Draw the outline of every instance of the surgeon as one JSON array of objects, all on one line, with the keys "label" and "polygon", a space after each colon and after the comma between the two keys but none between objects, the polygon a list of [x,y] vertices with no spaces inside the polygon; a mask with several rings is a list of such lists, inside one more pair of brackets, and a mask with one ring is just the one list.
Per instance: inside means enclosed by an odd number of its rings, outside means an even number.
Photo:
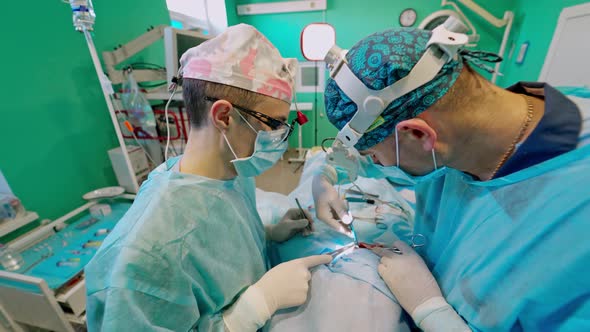
[{"label": "surgeon", "polygon": [[[589,115],[548,83],[519,82],[506,89],[494,85],[474,70],[474,66],[490,69],[485,61],[498,61],[496,57],[480,52],[460,50],[431,80],[385,105],[385,109],[354,146],[360,153],[358,175],[387,178],[393,187],[411,186],[416,190],[415,233],[425,236],[425,247],[415,250],[403,241],[395,243],[398,251],[381,249],[374,252],[382,256],[378,271],[405,310],[411,315],[418,327],[427,331],[473,330],[492,331],[590,331],[590,182],[590,147],[579,142],[583,132],[588,134]],[[371,35],[359,41],[345,56],[348,68],[369,89],[380,90],[398,82],[408,75],[425,53],[432,32],[416,29],[393,29]],[[314,178],[313,191],[318,217],[336,229],[348,231],[340,221],[346,214],[346,206],[332,185],[352,180],[348,167],[330,162]],[[339,129],[344,129],[360,108],[334,79],[329,79],[325,93],[326,111],[330,121]]]},{"label": "surgeon", "polygon": [[292,94],[295,59],[283,59],[276,48],[259,32],[251,26],[241,24],[229,28],[222,34],[187,51],[180,60],[185,105],[190,116],[191,130],[184,156],[167,161],[151,173],[149,179],[142,185],[135,201],[85,269],[87,293],[87,318],[89,331],[255,331],[264,325],[276,310],[302,304],[307,299],[311,267],[331,261],[330,255],[313,256],[287,262],[267,271],[266,241],[285,241],[308,226],[305,216],[292,209],[275,226],[264,228],[256,209],[254,177],[262,173],[276,163],[287,147],[287,138],[293,127],[286,123]]}]

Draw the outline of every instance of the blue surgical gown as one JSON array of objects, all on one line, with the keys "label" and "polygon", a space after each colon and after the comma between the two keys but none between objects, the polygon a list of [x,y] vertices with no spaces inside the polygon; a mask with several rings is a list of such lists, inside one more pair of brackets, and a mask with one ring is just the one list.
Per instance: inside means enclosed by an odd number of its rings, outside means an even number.
[{"label": "blue surgical gown", "polygon": [[444,176],[416,187],[417,204],[416,209],[415,231],[426,236],[426,246],[420,251],[438,282],[446,299],[474,330],[497,331],[590,331],[590,232],[590,146],[586,146],[509,175],[484,182],[474,180],[464,173],[452,170]]},{"label": "blue surgical gown", "polygon": [[224,331],[224,326],[221,311],[227,307],[250,285],[260,279],[267,269],[264,229],[256,210],[254,179],[240,178],[228,181],[214,180],[194,175],[180,173],[173,168],[179,159],[173,159],[152,172],[149,178],[142,186],[131,208],[119,222],[85,270],[87,293],[87,318],[89,331],[186,331],[192,328],[202,331]]},{"label": "blue surgical gown", "polygon": [[[502,177],[484,182],[473,180],[469,175],[450,169],[446,175],[416,186],[416,204],[414,233],[426,236],[426,245],[418,250],[437,280],[446,299],[475,331],[590,331],[590,183],[590,144],[587,138],[590,134],[590,109],[586,100],[577,100],[583,119],[578,148]],[[379,177],[361,158],[359,174],[372,177]],[[547,104],[558,112],[562,110],[563,103]],[[346,172],[337,168],[339,181],[346,180]],[[554,94],[552,100],[560,100]]]}]

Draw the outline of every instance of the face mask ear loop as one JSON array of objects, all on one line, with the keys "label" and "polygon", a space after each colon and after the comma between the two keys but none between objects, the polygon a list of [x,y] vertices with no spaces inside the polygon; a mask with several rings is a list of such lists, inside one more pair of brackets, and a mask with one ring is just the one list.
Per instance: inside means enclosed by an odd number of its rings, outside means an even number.
[{"label": "face mask ear loop", "polygon": [[432,155],[434,164],[434,170],[437,170],[438,169],[437,164],[435,152],[434,148],[430,151],[432,151]]},{"label": "face mask ear loop", "polygon": [[233,149],[226,136],[225,133],[222,132],[222,134],[226,143],[228,146],[230,150],[236,159],[240,159],[239,158]]},{"label": "face mask ear loop", "polygon": [[395,128],[395,132],[396,156],[396,165],[399,169],[400,162],[399,161],[399,147],[398,138],[398,134],[397,125]]}]

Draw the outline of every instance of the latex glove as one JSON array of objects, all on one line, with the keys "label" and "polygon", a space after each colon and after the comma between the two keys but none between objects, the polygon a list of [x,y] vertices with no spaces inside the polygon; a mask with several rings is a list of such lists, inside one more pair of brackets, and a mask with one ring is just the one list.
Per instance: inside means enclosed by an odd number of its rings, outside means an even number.
[{"label": "latex glove", "polygon": [[388,286],[402,307],[411,315],[418,327],[426,331],[471,331],[462,319],[446,301],[434,277],[422,259],[412,248],[402,241],[397,241],[392,245],[402,251],[402,256],[384,248],[374,248],[373,252],[382,257],[377,271]]},{"label": "latex glove", "polygon": [[317,255],[294,260],[280,264],[264,274],[262,278],[243,293],[234,305],[224,312],[223,317],[226,327],[230,331],[255,331],[263,326],[266,322],[277,310],[301,305],[308,299],[309,281],[311,277],[310,269],[318,265],[331,263],[332,259],[331,255]]},{"label": "latex glove", "polygon": [[306,301],[311,277],[310,269],[318,265],[331,263],[332,259],[331,255],[315,255],[294,260],[280,264],[275,267],[268,272],[253,286],[261,291],[264,295],[270,312],[274,313],[277,310],[300,305]]},{"label": "latex glove", "polygon": [[410,247],[405,243],[401,241],[397,241],[392,245],[403,251],[402,256],[384,248],[377,247],[372,250],[381,257],[381,263],[378,267],[378,272],[396,297],[401,306],[409,313],[412,313],[418,306],[431,298],[438,297],[442,297],[441,291],[434,277],[420,256]]},{"label": "latex glove", "polygon": [[341,222],[342,218],[347,215],[347,206],[346,201],[340,198],[337,191],[325,175],[321,174],[317,174],[312,181],[312,191],[317,217],[331,227],[336,230],[349,236],[353,236],[349,228]]},{"label": "latex glove", "polygon": [[299,208],[294,208],[288,210],[278,223],[273,225],[267,225],[265,228],[267,236],[267,239],[277,242],[282,242],[287,240],[296,234],[300,232],[305,236],[309,235],[310,232],[313,231],[313,226],[312,217],[309,212],[304,210],[303,213]]}]

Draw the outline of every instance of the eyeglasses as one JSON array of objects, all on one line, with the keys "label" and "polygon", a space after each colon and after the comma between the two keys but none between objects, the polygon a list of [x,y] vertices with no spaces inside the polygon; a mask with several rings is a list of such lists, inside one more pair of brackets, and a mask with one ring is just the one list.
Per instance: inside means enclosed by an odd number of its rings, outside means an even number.
[{"label": "eyeglasses", "polygon": [[[250,115],[259,121],[271,128],[271,130],[278,130],[287,127],[288,129],[285,136],[283,140],[287,140],[292,133],[293,132],[296,119],[292,120],[291,124],[271,117],[265,114],[252,110],[238,106],[232,103],[233,107],[240,111]],[[209,97],[205,97],[205,101],[214,102],[220,100],[219,98]]]}]

